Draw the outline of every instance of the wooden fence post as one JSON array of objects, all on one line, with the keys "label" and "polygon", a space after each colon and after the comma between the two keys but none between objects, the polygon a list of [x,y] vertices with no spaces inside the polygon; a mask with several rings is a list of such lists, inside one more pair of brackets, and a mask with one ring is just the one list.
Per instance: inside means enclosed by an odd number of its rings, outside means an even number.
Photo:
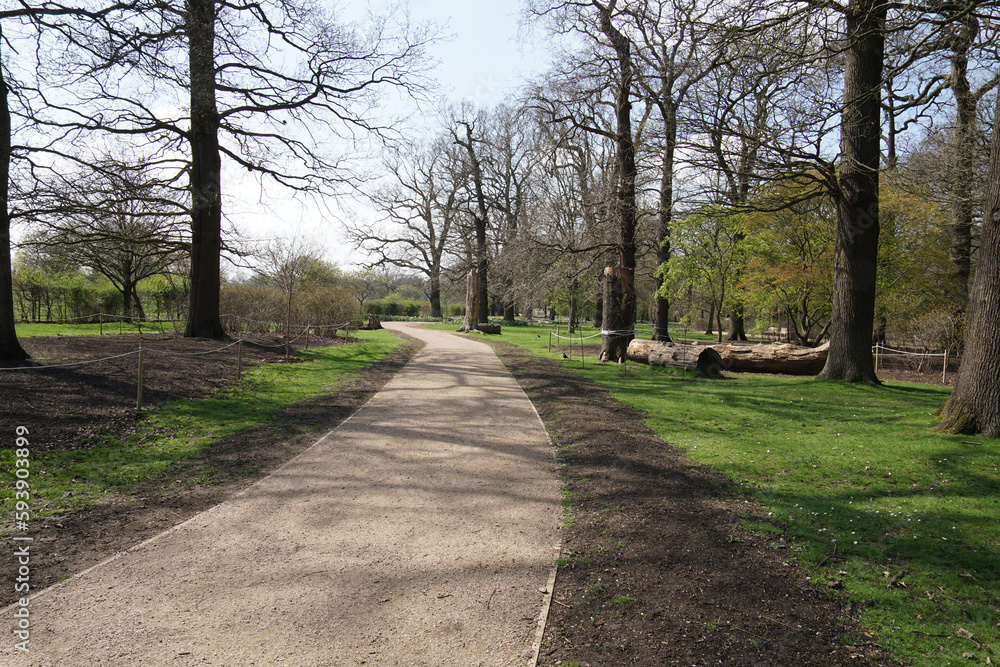
[{"label": "wooden fence post", "polygon": [[138,370],[137,393],[137,410],[142,410],[143,370],[143,351],[142,342],[140,339],[138,354]]}]

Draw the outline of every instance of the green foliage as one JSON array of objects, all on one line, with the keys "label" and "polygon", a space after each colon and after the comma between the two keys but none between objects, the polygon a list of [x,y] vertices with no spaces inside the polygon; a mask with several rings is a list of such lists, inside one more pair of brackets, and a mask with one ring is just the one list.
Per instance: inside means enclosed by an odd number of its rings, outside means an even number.
[{"label": "green foliage", "polygon": [[943,286],[951,279],[951,261],[948,254],[947,213],[923,194],[908,191],[897,185],[893,174],[889,173],[881,181],[878,287],[876,306],[878,314],[887,318],[892,336],[933,349],[942,349],[954,343],[961,335],[944,294]]},{"label": "green foliage", "polygon": [[425,313],[429,314],[431,304],[426,300],[418,300],[401,296],[399,293],[394,292],[381,300],[372,301],[367,304],[367,312],[371,314],[393,317],[399,317],[416,318]]},{"label": "green foliage", "polygon": [[671,232],[671,242],[673,254],[670,260],[659,267],[656,274],[664,279],[659,294],[669,299],[684,297],[689,290],[700,294],[702,299],[692,305],[695,310],[709,303],[713,304],[717,313],[730,304],[740,273],[747,260],[744,245],[744,221],[742,216],[720,206],[710,206],[699,212],[674,221]]},{"label": "green foliage", "polygon": [[[825,334],[831,320],[832,304],[834,237],[836,214],[832,200],[825,195],[813,197],[773,212],[757,212],[746,216],[746,251],[749,257],[742,275],[740,285],[744,295],[744,305],[755,314],[755,331],[762,331],[772,326],[790,325],[800,345],[814,345]],[[805,186],[790,182],[774,187],[770,196],[787,201],[805,197],[809,194]]]}]

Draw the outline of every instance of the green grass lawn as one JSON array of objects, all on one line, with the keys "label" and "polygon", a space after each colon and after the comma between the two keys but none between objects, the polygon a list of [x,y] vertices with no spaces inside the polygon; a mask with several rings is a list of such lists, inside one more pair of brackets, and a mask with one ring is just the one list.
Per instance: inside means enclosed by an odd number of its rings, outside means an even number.
[{"label": "green grass lawn", "polygon": [[[355,371],[391,353],[402,341],[389,331],[359,331],[354,334],[361,341],[350,345],[314,348],[297,352],[293,356],[312,360],[311,363],[259,365],[243,375],[244,379],[206,399],[174,401],[146,408],[134,434],[124,438],[106,436],[86,449],[32,453],[30,463],[31,508],[33,516],[51,515],[92,504],[112,494],[128,494],[138,485],[162,478],[176,462],[196,456],[212,444],[246,428],[269,423],[281,409],[335,389]],[[14,507],[14,484],[5,484],[0,493],[6,523],[10,521]],[[6,479],[13,480],[14,453],[13,449],[0,449],[0,469]],[[302,424],[302,428],[315,428],[314,424]],[[190,485],[202,480],[183,480]]]},{"label": "green grass lawn", "polygon": [[879,388],[798,378],[730,374],[726,380],[706,380],[671,370],[635,365],[600,365],[591,355],[584,370],[577,354],[573,360],[562,360],[562,352],[547,354],[547,330],[528,327],[505,327],[500,339],[554,358],[608,387],[619,401],[644,411],[650,424],[666,442],[684,450],[691,459],[722,472],[763,505],[768,520],[748,519],[743,526],[769,537],[773,548],[799,560],[819,587],[841,579],[841,594],[855,602],[866,630],[899,660],[915,665],[966,664],[973,661],[999,663],[1000,627],[1000,442],[976,438],[931,434],[935,413],[947,400],[949,389],[894,381]]}]

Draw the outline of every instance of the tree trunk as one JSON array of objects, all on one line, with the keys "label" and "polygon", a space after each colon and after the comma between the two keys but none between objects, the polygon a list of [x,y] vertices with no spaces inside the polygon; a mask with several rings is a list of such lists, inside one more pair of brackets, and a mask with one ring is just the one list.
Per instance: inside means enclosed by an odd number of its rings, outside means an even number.
[{"label": "tree trunk", "polygon": [[598,281],[598,291],[595,300],[595,306],[593,324],[594,328],[599,329],[602,327],[603,321],[603,301],[604,279],[602,274]]},{"label": "tree trunk", "polygon": [[[663,153],[661,157],[661,178],[659,198],[659,217],[657,233],[657,264],[662,268],[671,259],[671,234],[674,160],[677,130],[676,108],[667,102],[662,108],[663,112],[666,138]],[[670,342],[669,329],[669,301],[661,292],[664,282],[662,276],[658,273],[656,279],[657,290],[654,307],[653,340]]]},{"label": "tree trunk", "polygon": [[977,141],[976,127],[978,100],[971,88],[968,78],[968,52],[975,40],[978,29],[978,21],[971,15],[962,20],[963,25],[957,26],[952,35],[951,76],[951,88],[955,98],[956,110],[956,125],[954,134],[956,166],[952,188],[953,208],[949,234],[950,238],[949,253],[953,266],[953,272],[946,293],[956,317],[962,317],[967,307],[971,272],[972,236],[974,213],[972,192],[975,179],[975,169],[974,158]]},{"label": "tree trunk", "polygon": [[879,178],[881,135],[881,88],[884,57],[884,31],[886,4],[881,0],[850,0],[847,16],[847,41],[841,133],[841,161],[836,203],[837,213],[830,351],[820,378],[879,384],[874,368],[871,344],[874,321],[877,255],[879,230]]},{"label": "tree trunk", "polygon": [[731,325],[727,340],[732,341],[749,341],[745,329],[745,318],[742,305],[738,305],[733,307],[730,315]]},{"label": "tree trunk", "polygon": [[11,258],[11,237],[10,232],[11,220],[9,210],[9,187],[12,131],[8,100],[9,91],[5,80],[0,77],[0,362],[25,360],[30,357],[20,345],[16,334],[14,308],[13,281]]},{"label": "tree trunk", "polygon": [[616,121],[616,164],[618,172],[618,185],[616,196],[617,214],[619,218],[619,267],[606,267],[602,327],[607,333],[603,336],[600,357],[601,361],[625,361],[628,343],[634,338],[635,307],[634,277],[636,246],[636,186],[637,172],[634,141],[631,128],[631,98],[634,76],[630,40],[613,25],[612,16],[616,4],[613,0],[603,7],[598,1],[593,4],[599,9],[601,29],[615,50],[619,76],[614,106]]},{"label": "tree trunk", "polygon": [[512,300],[508,300],[504,307],[503,318],[503,322],[507,324],[514,324],[516,316],[516,308]]},{"label": "tree trunk", "polygon": [[132,302],[134,290],[134,283],[127,277],[123,282],[121,292],[123,300],[123,307],[122,311],[125,318],[132,319]]},{"label": "tree trunk", "polygon": [[467,291],[465,315],[463,323],[458,331],[463,332],[476,330],[479,322],[479,312],[480,314],[479,301],[480,295],[478,271],[474,268],[469,271],[467,278]]},{"label": "tree trunk", "polygon": [[1000,321],[1000,97],[998,97],[994,121],[986,204],[983,220],[978,260],[969,301],[969,313],[964,342],[964,351],[954,391],[940,414],[943,420],[937,429],[944,432],[973,434],[978,432],[989,438],[1000,438],[1000,348],[998,344]]},{"label": "tree trunk", "polygon": [[440,277],[439,275],[433,275],[430,280],[431,285],[429,298],[431,311],[431,318],[437,319],[442,318],[441,300]]},{"label": "tree trunk", "polygon": [[619,267],[606,267],[604,278],[604,300],[602,328],[603,339],[599,357],[602,362],[613,361],[620,363],[626,361],[628,344],[635,337],[633,332],[635,311],[633,277],[633,268]]},{"label": "tree trunk", "polygon": [[221,161],[218,135],[219,119],[216,102],[215,58],[215,33],[216,11],[215,0],[188,0],[187,36],[189,44],[190,94],[191,126],[189,132],[191,159],[190,185],[192,198],[191,278],[189,308],[185,337],[221,338],[225,335],[220,316],[221,200]]}]

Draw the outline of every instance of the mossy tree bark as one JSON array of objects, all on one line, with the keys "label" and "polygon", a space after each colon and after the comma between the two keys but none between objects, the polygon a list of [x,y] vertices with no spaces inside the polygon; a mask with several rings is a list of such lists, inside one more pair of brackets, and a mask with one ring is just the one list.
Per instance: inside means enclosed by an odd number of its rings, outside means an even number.
[{"label": "mossy tree bark", "polygon": [[978,433],[990,438],[1000,438],[1000,308],[1000,114],[1000,98],[998,98],[994,123],[986,203],[983,219],[979,255],[969,301],[969,313],[964,342],[964,351],[954,391],[939,415],[944,419],[936,429],[943,432],[974,434]]}]

